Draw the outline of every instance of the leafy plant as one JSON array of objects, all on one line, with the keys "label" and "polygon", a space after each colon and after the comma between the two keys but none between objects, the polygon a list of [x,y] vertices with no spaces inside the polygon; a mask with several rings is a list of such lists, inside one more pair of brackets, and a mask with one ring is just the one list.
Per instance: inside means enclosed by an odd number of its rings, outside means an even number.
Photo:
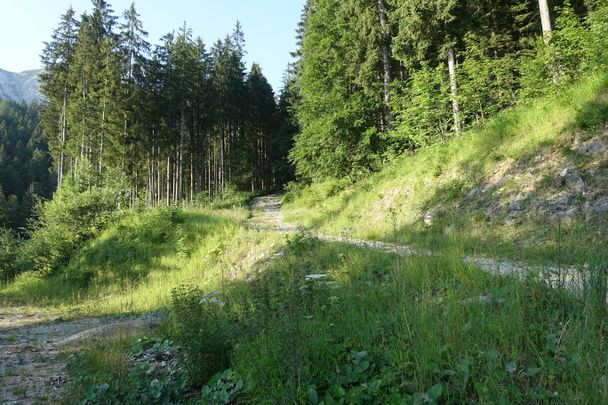
[{"label": "leafy plant", "polygon": [[201,405],[223,405],[232,403],[243,389],[244,383],[242,379],[238,379],[235,372],[231,368],[213,376],[209,382],[202,388],[201,397],[197,403]]},{"label": "leafy plant", "polygon": [[229,367],[232,344],[235,327],[229,317],[229,311],[219,293],[205,293],[199,288],[184,286],[174,290],[172,294],[174,319],[176,323],[176,337],[181,345],[184,362],[190,378],[195,386],[201,386],[221,370],[225,370]]},{"label": "leafy plant", "polygon": [[[139,339],[132,345],[130,366],[125,379],[116,379],[111,375],[101,376],[107,378],[106,382],[96,383],[95,381],[99,376],[81,374],[74,383],[85,388],[80,402],[81,405],[90,405],[114,403],[140,404],[164,404],[179,403],[188,392],[189,388],[188,381],[182,368],[177,360],[178,347],[172,341],[162,338],[149,338],[145,337]],[[86,358],[81,354],[70,356],[68,366],[73,369],[87,369]]]}]

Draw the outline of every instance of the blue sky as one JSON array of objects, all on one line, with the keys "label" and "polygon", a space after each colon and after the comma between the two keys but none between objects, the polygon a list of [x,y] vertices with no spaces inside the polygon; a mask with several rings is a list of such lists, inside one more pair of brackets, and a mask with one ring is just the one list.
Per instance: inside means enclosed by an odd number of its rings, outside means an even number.
[{"label": "blue sky", "polygon": [[[289,52],[295,49],[295,29],[305,0],[139,0],[135,2],[145,28],[150,33],[148,41],[156,44],[161,36],[183,25],[184,21],[191,27],[195,36],[201,36],[208,46],[231,31],[237,20],[241,21],[246,37],[246,60],[249,68],[252,62],[258,62],[276,91],[281,87],[283,74],[290,59]],[[86,10],[91,10],[91,2],[87,0],[0,0],[0,68],[17,72],[40,67],[39,56],[43,47],[43,42],[49,39],[52,31],[58,24],[60,16],[71,4],[79,15]],[[115,12],[119,15],[131,4],[131,0],[109,0]]]}]

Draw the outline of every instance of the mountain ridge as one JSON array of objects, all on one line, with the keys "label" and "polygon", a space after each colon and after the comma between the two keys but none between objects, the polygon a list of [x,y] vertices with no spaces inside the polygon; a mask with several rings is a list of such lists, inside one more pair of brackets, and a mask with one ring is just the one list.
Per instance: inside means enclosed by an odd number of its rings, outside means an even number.
[{"label": "mountain ridge", "polygon": [[37,102],[43,99],[39,89],[39,75],[43,69],[33,69],[27,70],[17,73],[8,71],[0,68],[0,99],[3,99],[18,102],[24,101],[28,103]]}]

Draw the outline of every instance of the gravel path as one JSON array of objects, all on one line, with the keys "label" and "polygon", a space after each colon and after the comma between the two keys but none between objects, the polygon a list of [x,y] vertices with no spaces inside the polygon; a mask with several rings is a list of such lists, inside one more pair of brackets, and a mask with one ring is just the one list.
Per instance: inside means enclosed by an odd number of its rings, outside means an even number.
[{"label": "gravel path", "polygon": [[[344,243],[360,247],[399,255],[404,257],[414,255],[432,255],[433,252],[418,249],[405,245],[400,245],[386,242],[357,239],[344,236],[333,236],[320,234],[316,232],[303,229],[291,224],[284,222],[280,208],[280,197],[277,193],[269,196],[254,198],[251,206],[252,216],[248,221],[248,226],[255,229],[266,230],[288,233],[301,232],[304,236],[323,241]],[[531,273],[539,274],[550,286],[563,285],[573,291],[581,291],[585,283],[585,278],[581,270],[572,267],[564,268],[530,265],[519,261],[501,260],[492,258],[464,256],[465,262],[472,264],[483,271],[494,275],[507,276],[515,276],[524,281]]]},{"label": "gravel path", "polygon": [[65,322],[60,318],[48,315],[30,314],[16,310],[0,310],[0,404],[38,404],[61,403],[68,379],[63,354],[77,351],[81,343],[105,337],[130,334],[137,330],[154,328],[160,320],[159,314],[149,315],[127,319],[91,318]]}]

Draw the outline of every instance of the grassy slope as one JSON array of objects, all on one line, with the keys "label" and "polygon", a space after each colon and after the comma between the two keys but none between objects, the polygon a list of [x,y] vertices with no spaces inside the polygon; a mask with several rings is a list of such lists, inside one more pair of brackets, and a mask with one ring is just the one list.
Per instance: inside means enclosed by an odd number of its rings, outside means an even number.
[{"label": "grassy slope", "polygon": [[[171,289],[184,284],[199,286],[190,300],[174,308],[175,316],[164,332],[183,345],[192,375],[207,375],[227,367],[199,358],[225,350],[230,366],[246,383],[239,399],[244,403],[315,403],[314,398],[330,403],[427,403],[436,399],[445,403],[481,402],[486,403],[605,403],[608,399],[605,312],[602,277],[581,301],[530,279],[527,283],[482,274],[462,261],[463,249],[508,254],[524,243],[512,235],[521,224],[487,223],[475,216],[476,206],[460,206],[457,202],[468,188],[485,180],[497,162],[529,158],[543,148],[555,148],[573,128],[592,121],[587,114],[581,122],[581,111],[591,105],[591,113],[602,109],[592,104],[604,87],[599,77],[569,91],[562,98],[507,112],[484,130],[465,135],[460,140],[407,157],[367,180],[345,188],[329,183],[311,186],[287,207],[290,220],[335,233],[354,226],[358,235],[435,246],[441,253],[435,256],[403,258],[339,244],[294,239],[286,246],[282,237],[244,229],[245,210],[204,211],[188,210],[179,215],[165,209],[131,214],[83,248],[60,275],[44,280],[27,274],[0,289],[0,302],[56,309],[77,316],[149,311],[171,306]],[[82,365],[71,371],[91,383],[128,384],[132,339],[102,342],[88,349]],[[446,213],[431,229],[420,226],[418,218],[439,202]],[[201,303],[201,292],[221,290],[221,306]],[[535,252],[538,260],[554,254],[545,246]],[[528,232],[541,232],[540,224],[530,223]],[[318,282],[305,277],[311,274],[325,274]],[[571,239],[577,235],[576,226],[570,225]],[[457,221],[461,208],[467,216]],[[535,253],[529,244],[525,254]],[[272,260],[264,260],[281,250]]]},{"label": "grassy slope", "polygon": [[[605,77],[592,77],[562,92],[558,98],[549,98],[506,111],[482,128],[470,131],[446,144],[427,148],[392,163],[383,170],[353,185],[332,181],[313,185],[288,194],[285,212],[288,221],[333,234],[345,233],[355,236],[437,248],[457,247],[466,252],[514,257],[534,261],[565,261],[580,263],[605,248],[603,235],[608,226],[605,214],[585,225],[584,218],[560,224],[529,215],[513,219],[505,216],[504,209],[512,200],[523,199],[525,204],[533,204],[541,199],[549,199],[563,191],[564,186],[557,182],[558,173],[567,166],[582,170],[592,167],[597,171],[586,182],[600,194],[608,192],[608,160],[596,161],[570,151],[571,140],[576,130],[593,130],[608,121],[608,87]],[[495,185],[494,191],[470,200],[464,198],[468,191],[480,185]],[[422,222],[428,212],[438,213],[434,223],[429,227]],[[493,208],[499,215],[488,215]],[[543,163],[537,165],[539,155]]]},{"label": "grassy slope", "polygon": [[240,277],[249,270],[253,262],[281,242],[280,238],[245,230],[240,223],[248,216],[246,210],[207,210],[187,209],[182,212],[165,209],[155,209],[144,213],[131,212],[84,247],[73,257],[69,265],[58,274],[50,278],[40,278],[36,274],[26,273],[21,275],[13,282],[0,288],[0,301],[7,305],[28,306],[30,311],[53,311],[68,316],[91,316],[148,312],[168,307],[172,289],[183,284],[192,284],[208,289],[220,288],[223,280],[233,277]]},{"label": "grassy slope", "polygon": [[[336,243],[301,240],[296,237],[272,260],[257,261],[253,266],[255,277],[247,283],[242,276],[224,281],[219,303],[201,303],[201,293],[216,288],[217,284],[201,282],[202,290],[188,290],[187,299],[174,308],[172,322],[163,330],[183,347],[189,376],[211,375],[230,366],[245,383],[245,389],[239,392],[239,403],[317,403],[314,398],[325,403],[382,404],[434,403],[433,398],[442,403],[604,403],[608,400],[605,377],[608,373],[608,361],[605,338],[605,288],[580,300],[531,279],[525,284],[511,278],[494,277],[477,271],[458,257],[458,251],[445,250],[442,255],[404,258]],[[76,377],[86,374],[88,383],[128,384],[131,339],[95,343],[87,350],[80,366],[72,371]],[[212,362],[223,352],[229,364]],[[313,274],[326,276],[315,280],[306,277]],[[184,396],[173,399],[188,403]],[[192,379],[200,385],[207,381]]]}]

